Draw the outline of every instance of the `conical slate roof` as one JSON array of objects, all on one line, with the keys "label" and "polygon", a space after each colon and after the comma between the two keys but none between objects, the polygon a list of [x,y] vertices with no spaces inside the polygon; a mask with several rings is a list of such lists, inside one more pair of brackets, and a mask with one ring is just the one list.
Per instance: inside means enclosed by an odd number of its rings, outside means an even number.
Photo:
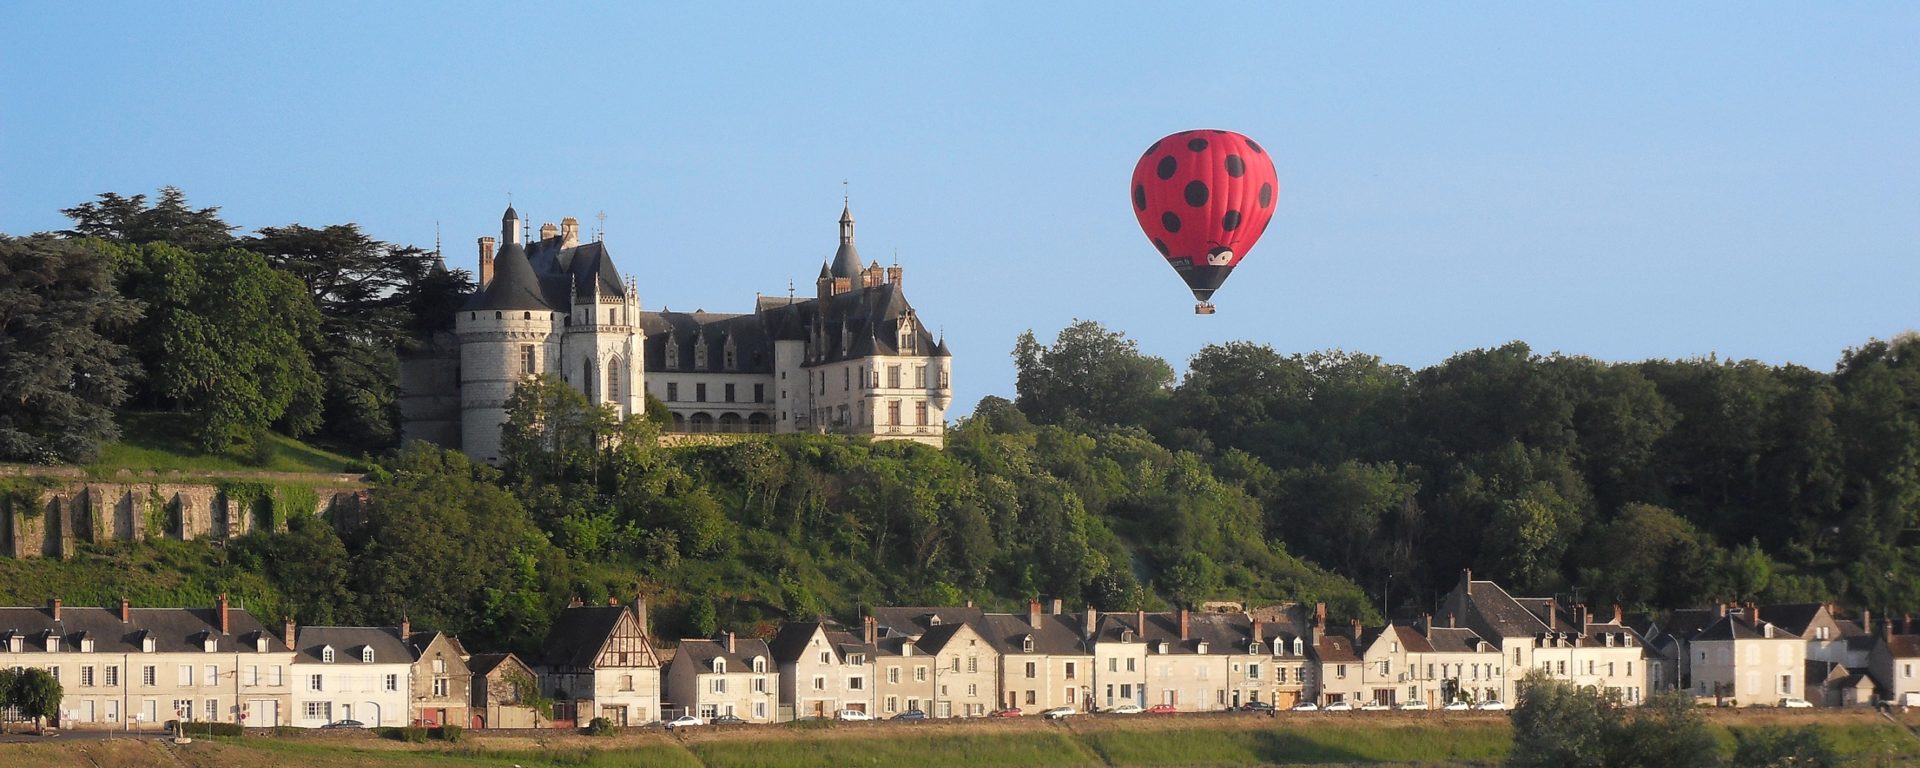
[{"label": "conical slate roof", "polygon": [[523,246],[517,243],[510,243],[495,257],[493,278],[483,291],[476,293],[464,308],[468,310],[526,310],[555,311],[542,297],[540,282],[534,273]]}]

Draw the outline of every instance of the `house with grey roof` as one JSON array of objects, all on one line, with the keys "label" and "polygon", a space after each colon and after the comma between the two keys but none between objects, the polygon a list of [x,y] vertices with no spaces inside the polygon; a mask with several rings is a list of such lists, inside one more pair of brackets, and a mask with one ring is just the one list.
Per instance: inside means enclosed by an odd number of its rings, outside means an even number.
[{"label": "house with grey roof", "polygon": [[213,608],[135,608],[122,598],[114,608],[66,606],[57,597],[43,607],[0,607],[0,667],[46,669],[61,683],[65,694],[57,724],[65,728],[160,730],[168,720],[212,721],[267,726],[287,724],[291,652],[282,638],[270,632],[246,610],[231,606],[223,593]]},{"label": "house with grey roof", "polygon": [[1712,697],[1719,704],[1740,706],[1775,705],[1783,698],[1802,698],[1804,694],[1807,645],[1802,638],[1768,619],[1764,611],[1750,603],[1743,607],[1720,606],[1718,619],[1695,635],[1688,645],[1690,654],[1691,692],[1697,697]]},{"label": "house with grey roof", "polygon": [[1870,654],[1870,673],[1880,698],[1903,707],[1920,706],[1920,633],[1916,633],[1914,622],[1909,618],[1897,622],[1890,618],[1878,625],[1873,635],[1875,644]]},{"label": "house with grey roof", "polygon": [[1034,713],[1053,707],[1068,706],[1085,711],[1095,704],[1095,655],[1093,645],[1085,633],[1084,617],[1064,613],[1060,599],[1050,601],[1051,610],[1043,611],[1039,600],[1030,600],[1026,614],[987,614],[983,635],[1000,656],[999,706]]},{"label": "house with grey roof", "polygon": [[1616,694],[1629,703],[1644,701],[1647,691],[1647,653],[1639,633],[1629,627],[1617,605],[1608,617],[1594,617],[1585,605],[1566,603],[1554,598],[1515,597],[1492,581],[1475,581],[1470,571],[1463,570],[1457,586],[1443,598],[1434,619],[1447,626],[1469,629],[1500,652],[1502,658],[1494,673],[1500,701],[1515,701],[1518,681],[1532,669],[1579,686],[1590,686]]},{"label": "house with grey roof", "polygon": [[471,709],[473,674],[468,665],[469,653],[455,636],[439,631],[413,631],[410,622],[404,619],[398,633],[413,655],[409,707],[411,721],[418,726],[433,727],[450,724],[465,727],[473,723]]},{"label": "house with grey roof", "polygon": [[750,723],[774,722],[779,712],[779,672],[768,643],[759,639],[740,639],[730,630],[710,639],[683,639],[663,673],[663,718],[692,714],[709,720],[722,715],[738,717]]},{"label": "house with grey roof", "polygon": [[778,669],[782,719],[831,718],[839,709],[874,713],[874,687],[873,682],[875,649],[830,620],[822,619],[813,621],[790,621],[783,624],[768,645]]},{"label": "house with grey roof", "polygon": [[572,605],[563,610],[553,623],[542,645],[543,655],[536,666],[543,692],[556,700],[554,719],[556,726],[585,725],[595,718],[604,718],[616,726],[641,725],[661,719],[662,663],[647,630],[647,607],[645,599],[637,599],[629,606],[622,606],[613,598],[604,606]]},{"label": "house with grey roof", "polygon": [[292,726],[318,727],[337,722],[356,721],[367,727],[397,727],[411,724],[410,696],[414,653],[401,638],[398,627],[301,626],[288,632],[293,638],[292,682]]}]

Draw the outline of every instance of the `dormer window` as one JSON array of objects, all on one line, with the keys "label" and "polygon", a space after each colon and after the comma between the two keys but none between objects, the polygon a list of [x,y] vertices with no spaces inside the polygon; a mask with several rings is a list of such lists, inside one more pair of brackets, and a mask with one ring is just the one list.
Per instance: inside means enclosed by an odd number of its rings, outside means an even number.
[{"label": "dormer window", "polygon": [[912,315],[903,315],[900,319],[898,325],[898,334],[896,348],[900,354],[913,354],[917,352],[916,345],[915,324]]},{"label": "dormer window", "polygon": [[664,347],[664,367],[668,370],[678,370],[680,367],[680,348],[675,338],[669,335]]},{"label": "dormer window", "polygon": [[1164,640],[1157,640],[1152,645],[1156,654],[1166,654],[1168,650],[1168,643]]},{"label": "dormer window", "polygon": [[94,640],[90,637],[82,637],[80,641],[80,651],[84,653],[90,653],[94,652]]},{"label": "dormer window", "polygon": [[1134,639],[1134,632],[1130,629],[1123,629],[1121,633],[1121,643],[1131,643]]},{"label": "dormer window", "polygon": [[938,626],[942,624],[941,617],[937,614],[931,614],[929,617],[928,622],[930,626]]},{"label": "dormer window", "polygon": [[911,641],[904,641],[901,646],[900,656],[909,657],[913,655],[914,646]]},{"label": "dormer window", "polygon": [[363,646],[360,655],[360,661],[363,663],[373,663],[375,659],[374,651],[371,647]]},{"label": "dormer window", "polygon": [[335,651],[329,646],[322,648],[320,656],[323,663],[335,663]]},{"label": "dormer window", "polygon": [[695,339],[694,358],[694,362],[695,370],[702,371],[707,370],[708,364],[708,345],[705,343],[704,334],[698,334]]},{"label": "dormer window", "polygon": [[1201,654],[1207,654],[1209,651],[1209,643],[1203,640],[1198,643],[1197,652]]},{"label": "dormer window", "polygon": [[59,652],[61,648],[61,637],[56,634],[49,633],[46,637],[45,642],[45,650],[48,652]]},{"label": "dormer window", "polygon": [[263,653],[267,652],[269,644],[267,639],[263,632],[255,635],[254,644],[254,648],[257,653]]},{"label": "dormer window", "polygon": [[729,335],[723,347],[723,366],[726,371],[735,371],[737,368],[737,348],[732,337]]},{"label": "dormer window", "polygon": [[1029,634],[1022,637],[1022,648],[1023,652],[1030,653],[1034,651],[1034,642],[1033,637]]},{"label": "dormer window", "polygon": [[148,653],[152,653],[156,651],[156,640],[149,634],[144,634],[141,640],[142,652]]},{"label": "dormer window", "polygon": [[724,658],[715,658],[712,662],[712,671],[717,674],[725,674],[727,671],[727,665]]},{"label": "dormer window", "polygon": [[8,634],[7,643],[10,652],[15,653],[20,653],[23,649],[23,637],[17,634]]},{"label": "dormer window", "polygon": [[1303,641],[1299,638],[1295,638],[1292,643],[1292,654],[1297,656],[1299,655],[1303,655]]},{"label": "dormer window", "polygon": [[212,653],[218,651],[218,637],[209,631],[203,637],[202,643],[204,652]]},{"label": "dormer window", "polygon": [[752,661],[752,668],[755,673],[762,674],[766,672],[766,660],[762,657],[755,657]]},{"label": "dormer window", "polygon": [[1262,649],[1260,644],[1256,643],[1250,643],[1247,652],[1250,655],[1256,655],[1260,653]]},{"label": "dormer window", "polygon": [[846,658],[846,663],[849,665],[863,665],[865,662],[865,658],[863,654],[849,654]]}]

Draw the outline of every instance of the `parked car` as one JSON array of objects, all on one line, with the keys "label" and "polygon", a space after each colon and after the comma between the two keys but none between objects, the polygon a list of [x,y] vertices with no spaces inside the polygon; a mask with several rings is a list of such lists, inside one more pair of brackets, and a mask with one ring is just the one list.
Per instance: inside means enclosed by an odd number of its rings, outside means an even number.
[{"label": "parked car", "polygon": [[1146,710],[1148,713],[1159,714],[1166,714],[1178,712],[1174,705],[1162,703],[1153,705]]},{"label": "parked car", "polygon": [[1809,702],[1800,698],[1780,698],[1778,706],[1784,708],[1811,708],[1814,706]]},{"label": "parked car", "polygon": [[1060,720],[1078,714],[1074,708],[1069,706],[1060,706],[1045,710],[1040,713],[1042,717],[1052,720]]},{"label": "parked car", "polygon": [[713,725],[734,725],[745,724],[745,720],[733,714],[723,714],[715,717],[709,723]]},{"label": "parked car", "polygon": [[1244,704],[1241,708],[1242,711],[1262,714],[1274,712],[1275,708],[1272,703],[1263,701],[1254,701]]},{"label": "parked car", "polygon": [[988,717],[1020,717],[1024,715],[1023,711],[1017,708],[1002,708],[1004,709],[995,710],[989,713]]},{"label": "parked car", "polygon": [[1343,700],[1330,703],[1324,707],[1322,711],[1333,712],[1349,712],[1354,710],[1353,705],[1347,701]]},{"label": "parked car", "polygon": [[1430,709],[1428,703],[1423,700],[1413,699],[1401,703],[1397,708],[1403,711],[1422,711]]},{"label": "parked car", "polygon": [[919,709],[910,709],[895,715],[890,719],[900,721],[923,721],[928,718],[927,713]]},{"label": "parked car", "polygon": [[1464,701],[1456,700],[1445,705],[1442,709],[1446,711],[1467,711],[1471,709],[1471,705]]},{"label": "parked car", "polygon": [[1104,710],[1105,713],[1114,714],[1138,714],[1143,713],[1145,709],[1135,704],[1122,704]]},{"label": "parked car", "polygon": [[837,710],[834,716],[835,719],[843,721],[870,721],[874,718],[869,714],[860,710],[847,709]]},{"label": "parked car", "polygon": [[1319,711],[1320,707],[1312,701],[1303,701],[1290,708],[1290,711],[1301,712],[1308,712]]},{"label": "parked car", "polygon": [[1376,700],[1367,702],[1358,707],[1358,711],[1389,711],[1393,707],[1385,702]]},{"label": "parked car", "polygon": [[364,728],[367,726],[361,721],[350,719],[346,719],[328,723],[320,727],[324,729]]},{"label": "parked car", "polygon": [[683,727],[703,726],[707,723],[701,718],[697,716],[689,714],[674,719],[667,722],[665,726],[666,730],[672,730]]},{"label": "parked car", "polygon": [[1488,700],[1480,703],[1474,706],[1474,709],[1484,711],[1505,711],[1509,709],[1505,702],[1497,700]]}]

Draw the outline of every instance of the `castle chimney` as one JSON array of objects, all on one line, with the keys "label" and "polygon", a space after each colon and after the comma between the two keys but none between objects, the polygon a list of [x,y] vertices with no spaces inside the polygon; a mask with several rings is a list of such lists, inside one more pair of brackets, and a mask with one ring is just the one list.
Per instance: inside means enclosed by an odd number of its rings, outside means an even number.
[{"label": "castle chimney", "polygon": [[562,239],[561,245],[568,248],[577,246],[579,242],[579,224],[576,218],[568,216],[561,219],[560,232]]},{"label": "castle chimney", "polygon": [[128,600],[124,596],[119,599],[119,614],[120,620],[124,623],[130,623],[130,605]]},{"label": "castle chimney", "polygon": [[1185,641],[1189,639],[1190,633],[1190,613],[1189,609],[1185,607],[1181,607],[1178,612],[1179,634],[1180,640]]},{"label": "castle chimney", "polygon": [[283,639],[284,644],[290,649],[297,650],[296,640],[297,640],[295,621],[290,617],[284,618]]},{"label": "castle chimney", "polygon": [[[736,634],[732,631],[725,632],[726,644],[726,649],[729,654],[737,653]],[[872,625],[872,620],[870,616],[868,619],[870,629]],[[867,643],[872,643],[871,636]]]},{"label": "castle chimney", "polygon": [[903,269],[897,265],[886,268],[886,282],[896,286],[896,292],[900,290],[903,282]]},{"label": "castle chimney", "polygon": [[227,593],[223,592],[218,596],[218,622],[220,631],[222,635],[230,634],[229,598]]},{"label": "castle chimney", "polygon": [[[877,622],[875,618],[871,616],[867,616],[863,618],[863,642],[868,645],[877,645]],[[731,647],[732,635],[730,631],[729,636],[729,643]],[[729,651],[733,651],[730,646]]]},{"label": "castle chimney", "polygon": [[57,597],[51,600],[49,604],[51,619],[55,622],[61,621],[62,603],[62,599]]},{"label": "castle chimney", "polygon": [[834,277],[832,280],[832,295],[838,295],[850,292],[852,289],[851,279],[846,277]]},{"label": "castle chimney", "polygon": [[495,252],[495,239],[491,237],[482,237],[478,239],[479,249],[479,268],[478,272],[479,288],[484,290],[493,277]]},{"label": "castle chimney", "polygon": [[1098,615],[1097,611],[1090,603],[1086,608],[1083,618],[1083,637],[1089,640],[1094,639],[1097,631],[1098,621]]},{"label": "castle chimney", "polygon": [[552,239],[558,236],[560,229],[551,223],[543,223],[539,231],[541,240],[544,241]]},{"label": "castle chimney", "polygon": [[1060,598],[1054,598],[1050,600],[1050,613],[1053,614],[1058,615],[1063,613],[1063,600]]},{"label": "castle chimney", "polygon": [[1040,627],[1041,617],[1041,604],[1037,598],[1030,601],[1028,608],[1029,626],[1036,629]]}]

